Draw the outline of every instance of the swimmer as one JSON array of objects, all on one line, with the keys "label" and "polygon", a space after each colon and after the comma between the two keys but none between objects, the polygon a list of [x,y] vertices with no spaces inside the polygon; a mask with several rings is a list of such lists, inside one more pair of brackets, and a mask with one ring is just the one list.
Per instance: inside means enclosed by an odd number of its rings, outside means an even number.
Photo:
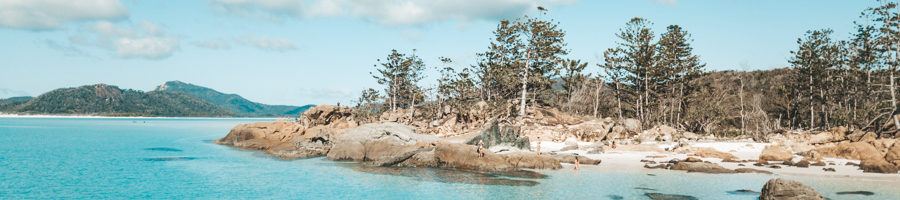
[{"label": "swimmer", "polygon": [[575,159],[574,170],[578,170],[579,169],[579,165],[580,163],[577,155],[576,153]]}]

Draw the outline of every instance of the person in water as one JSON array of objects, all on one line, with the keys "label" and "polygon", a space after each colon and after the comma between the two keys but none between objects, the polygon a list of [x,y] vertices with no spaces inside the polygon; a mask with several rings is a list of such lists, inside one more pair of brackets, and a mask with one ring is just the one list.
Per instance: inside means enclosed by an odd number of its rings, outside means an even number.
[{"label": "person in water", "polygon": [[578,170],[579,168],[579,164],[580,164],[577,153],[575,156],[574,170]]},{"label": "person in water", "polygon": [[540,143],[541,145],[540,137],[537,137],[536,146],[536,151],[538,155],[542,154],[540,152]]},{"label": "person in water", "polygon": [[484,146],[483,140],[480,140],[478,144],[478,150],[477,148],[478,157],[484,157],[484,153],[483,144]]}]

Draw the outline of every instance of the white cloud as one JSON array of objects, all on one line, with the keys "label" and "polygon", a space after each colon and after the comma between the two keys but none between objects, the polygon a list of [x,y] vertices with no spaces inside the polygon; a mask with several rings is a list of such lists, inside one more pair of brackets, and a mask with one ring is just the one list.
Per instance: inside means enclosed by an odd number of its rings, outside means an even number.
[{"label": "white cloud", "polygon": [[0,3],[0,26],[7,27],[34,30],[45,30],[60,29],[64,28],[63,23],[72,22],[94,20],[114,20],[125,19],[129,17],[129,12],[125,6],[118,0],[2,0]]},{"label": "white cloud", "polygon": [[677,5],[677,0],[653,0],[653,3],[669,5],[669,6],[676,7]]},{"label": "white cloud", "polygon": [[234,38],[234,41],[239,44],[252,47],[270,51],[276,51],[283,52],[292,50],[296,50],[297,48],[293,41],[285,38],[265,36],[257,37],[251,34],[240,37]]},{"label": "white cloud", "polygon": [[162,28],[153,23],[145,21],[125,27],[105,21],[100,21],[84,29],[96,37],[92,40],[85,36],[78,35],[70,37],[69,40],[74,44],[99,47],[113,51],[115,55],[121,58],[132,58],[161,59],[169,57],[176,51],[180,49],[180,42],[177,37],[167,35]]},{"label": "white cloud", "polygon": [[520,17],[539,6],[566,5],[575,2],[575,0],[385,0],[381,1],[365,0],[261,0],[257,1],[243,0],[211,0],[211,4],[216,10],[233,15],[267,19],[277,21],[284,17],[303,18],[345,16],[349,16],[372,21],[388,26],[409,25],[420,25],[434,22],[452,20],[464,21],[512,19]]},{"label": "white cloud", "polygon": [[57,42],[57,41],[49,39],[47,39],[42,42],[49,48],[62,52],[64,55],[69,56],[90,56],[88,53],[84,51],[70,43]]},{"label": "white cloud", "polygon": [[230,49],[231,47],[227,41],[223,39],[213,39],[215,40],[202,41],[191,43],[196,46],[204,48],[217,50],[224,49]]}]

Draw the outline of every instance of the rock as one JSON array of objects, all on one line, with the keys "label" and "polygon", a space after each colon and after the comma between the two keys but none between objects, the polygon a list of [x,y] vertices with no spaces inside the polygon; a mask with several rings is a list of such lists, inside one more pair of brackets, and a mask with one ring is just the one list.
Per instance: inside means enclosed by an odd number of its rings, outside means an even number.
[{"label": "rock", "polygon": [[697,200],[698,198],[692,196],[682,195],[669,194],[653,193],[645,193],[645,195],[654,200]]},{"label": "rock", "polygon": [[768,182],[762,188],[759,199],[762,200],[824,200],[825,198],[816,190],[799,182],[779,178],[768,180]]},{"label": "rock", "polygon": [[872,145],[868,143],[860,142],[852,142],[850,143],[841,143],[834,146],[828,147],[823,147],[817,148],[810,151],[815,151],[818,156],[822,157],[826,157],[841,158],[855,160],[884,160],[885,156],[884,156]]},{"label": "rock", "polygon": [[604,147],[607,145],[603,143],[605,142],[596,142],[593,144],[589,145],[583,148],[587,150],[587,154],[600,154],[605,153]]},{"label": "rock", "polygon": [[383,163],[391,163],[387,160],[396,160],[398,156],[405,155],[412,156],[418,151],[427,149],[434,146],[429,143],[438,142],[442,139],[429,135],[415,134],[414,127],[390,122],[388,123],[369,123],[353,128],[347,129],[345,134],[338,138],[325,158],[336,161],[351,161],[362,162],[373,161]]},{"label": "rock", "polygon": [[267,150],[265,154],[284,159],[306,158],[324,156],[329,152],[334,142],[340,135],[331,128],[329,127],[320,125],[306,130],[302,133],[295,133],[291,140],[280,144]]},{"label": "rock", "polygon": [[843,126],[839,126],[815,135],[806,141],[810,144],[822,144],[834,142],[838,142],[847,139],[846,134],[849,130]]},{"label": "rock", "polygon": [[690,140],[697,140],[699,138],[697,134],[690,132],[683,132],[682,135],[683,138]]},{"label": "rock", "polygon": [[295,135],[297,135],[305,130],[302,126],[289,122],[260,122],[249,124],[240,124],[232,128],[230,132],[223,138],[213,141],[213,143],[224,145],[228,145],[243,149],[258,150],[264,150],[273,147],[289,140]]},{"label": "rock", "polygon": [[567,146],[559,150],[561,153],[562,151],[577,150],[578,148],[578,146],[576,145],[569,145],[571,146]]},{"label": "rock", "polygon": [[816,162],[809,165],[813,166],[825,166],[827,165],[823,162]]},{"label": "rock", "polygon": [[765,164],[759,163],[755,163],[752,165],[760,167],[765,166]]},{"label": "rock", "polygon": [[860,141],[866,142],[870,140],[873,141],[878,136],[873,132],[854,131],[855,132],[847,136],[850,141],[853,142],[862,142]]},{"label": "rock", "polygon": [[781,167],[776,165],[771,165],[773,166],[769,166],[769,168],[778,169],[782,168]]},{"label": "rock", "polygon": [[[574,164],[576,155],[568,154],[558,154],[549,156],[563,163],[567,163]],[[602,161],[598,159],[599,160],[594,160],[584,156],[578,155],[577,155],[580,164],[585,165],[597,165],[601,163]]]},{"label": "rock", "polygon": [[888,150],[884,158],[887,162],[894,164],[896,166],[900,166],[900,145],[896,141]]},{"label": "rock", "polygon": [[740,160],[729,158],[725,158],[727,159],[723,159],[722,162],[741,162]]},{"label": "rock", "polygon": [[640,120],[631,118],[630,118],[623,120],[622,124],[626,132],[627,131],[630,133],[638,133],[642,131],[641,126],[642,126]]},{"label": "rock", "polygon": [[704,162],[701,159],[693,157],[688,157],[683,161],[686,162]]},{"label": "rock", "polygon": [[506,154],[501,154],[500,157],[504,158],[507,162],[513,166],[518,168],[541,169],[558,169],[562,168],[562,167],[559,161],[553,158],[546,156],[542,155],[538,155],[535,153],[517,152]]},{"label": "rock", "polygon": [[800,161],[794,164],[794,166],[804,168],[808,168],[810,164],[811,163],[805,160],[801,160],[803,161]]},{"label": "rock", "polygon": [[874,192],[868,191],[841,191],[843,192],[838,192],[835,194],[842,195],[859,195],[870,196],[875,194]]},{"label": "rock", "polygon": [[501,125],[495,119],[489,127],[484,129],[480,134],[473,137],[466,141],[465,144],[473,145],[477,145],[479,141],[483,141],[485,149],[493,146],[502,145],[510,146],[525,151],[531,151],[530,142],[529,137],[522,137],[520,126],[505,123]]},{"label": "rock", "polygon": [[767,145],[763,150],[759,157],[760,160],[775,161],[788,161],[794,158],[791,152],[785,148],[780,146],[771,145]]},{"label": "rock", "polygon": [[794,164],[794,162],[790,161],[785,161],[781,164],[788,166],[793,166]]},{"label": "rock", "polygon": [[847,166],[859,166],[859,164],[852,162],[848,162],[844,165]]},{"label": "rock", "polygon": [[567,138],[564,142],[565,144],[569,146],[573,145],[577,145],[578,144],[578,140],[575,138]]},{"label": "rock", "polygon": [[323,105],[319,105],[308,109],[300,116],[300,124],[305,127],[313,127],[322,125],[327,126],[331,126],[335,129],[340,129],[349,128],[349,123],[347,121],[352,120],[352,109],[346,106]]},{"label": "rock", "polygon": [[664,169],[668,166],[665,164],[661,164],[654,166],[650,166],[649,164],[645,164],[644,167],[644,168],[655,169]]},{"label": "rock", "polygon": [[458,143],[442,143],[435,146],[434,151],[434,157],[437,161],[440,168],[449,168],[479,171],[489,171],[493,172],[502,171],[517,171],[518,169],[509,163],[502,157],[489,151],[485,151],[484,157],[478,157],[477,148],[476,146]]},{"label": "rock", "polygon": [[721,152],[716,150],[712,148],[698,148],[700,149],[696,152],[694,154],[703,158],[708,158],[708,157],[724,159],[731,159],[735,160],[739,159],[739,158],[729,153]]},{"label": "rock", "polygon": [[833,168],[824,168],[822,169],[826,172],[835,172],[837,171]]},{"label": "rock", "polygon": [[735,171],[722,167],[716,164],[700,162],[678,162],[678,163],[671,165],[671,170],[682,170],[690,172],[711,173],[735,173]]},{"label": "rock", "polygon": [[763,170],[759,170],[750,168],[738,168],[734,170],[737,173],[752,173],[769,174],[774,174],[771,172]]},{"label": "rock", "polygon": [[738,166],[746,166],[743,164],[738,164]]},{"label": "rock", "polygon": [[770,165],[768,164],[770,163],[765,160],[758,160],[757,163],[764,165]]},{"label": "rock", "polygon": [[864,173],[875,173],[894,174],[898,174],[898,167],[894,165],[883,160],[863,160],[859,165],[860,169],[862,169]]}]

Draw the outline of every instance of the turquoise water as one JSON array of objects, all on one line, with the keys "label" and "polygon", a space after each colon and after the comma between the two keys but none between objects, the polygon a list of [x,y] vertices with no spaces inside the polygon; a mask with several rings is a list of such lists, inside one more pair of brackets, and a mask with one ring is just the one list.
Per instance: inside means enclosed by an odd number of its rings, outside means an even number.
[{"label": "turquoise water", "polygon": [[[123,118],[107,119],[61,118],[0,118],[0,199],[93,199],[104,198],[123,199],[396,199],[609,199],[618,197],[622,199],[648,199],[644,193],[686,194],[701,199],[757,199],[757,195],[732,194],[728,192],[743,189],[759,191],[768,179],[779,177],[797,180],[813,187],[830,199],[900,199],[900,183],[895,182],[813,177],[792,177],[752,174],[701,174],[662,170],[651,171],[652,175],[640,169],[617,169],[606,166],[587,166],[577,172],[570,169],[542,171],[548,177],[536,179],[511,177],[451,170],[367,167],[345,162],[334,162],[319,158],[284,161],[265,156],[259,151],[251,151],[213,144],[209,141],[223,137],[234,125],[272,119],[133,119]],[[873,191],[874,196],[837,195],[836,191]]]}]

